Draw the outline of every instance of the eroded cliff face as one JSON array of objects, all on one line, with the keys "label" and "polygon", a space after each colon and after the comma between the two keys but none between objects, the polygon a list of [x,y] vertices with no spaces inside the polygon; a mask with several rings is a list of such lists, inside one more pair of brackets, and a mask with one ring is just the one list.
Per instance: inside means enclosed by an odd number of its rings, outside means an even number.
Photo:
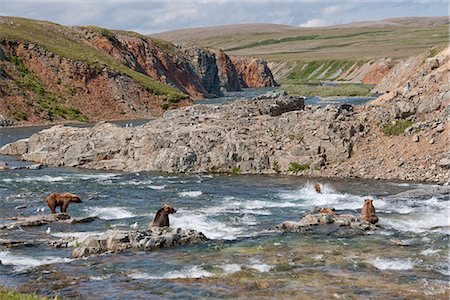
[{"label": "eroded cliff face", "polygon": [[262,60],[253,58],[245,57],[234,56],[230,58],[237,72],[240,83],[242,88],[253,87],[269,87],[278,85],[275,81],[273,77],[272,73],[266,62]]},{"label": "eroded cliff face", "polygon": [[[16,18],[0,17],[0,126],[7,126],[17,124],[38,124],[56,122],[148,118],[159,116],[166,110],[191,104],[193,100],[224,95],[223,91],[235,91],[241,88],[235,66],[224,52],[218,50],[194,48],[184,49],[165,41],[150,38],[133,32],[113,31],[97,27],[65,27],[53,23]],[[254,87],[261,86],[255,83]]]},{"label": "eroded cliff face", "polygon": [[100,69],[95,69],[79,61],[75,61],[62,57],[33,44],[9,42],[3,42],[0,47],[4,55],[0,61],[3,77],[0,83],[1,94],[0,109],[2,115],[17,123],[31,123],[35,124],[60,121],[93,121],[113,119],[149,118],[159,115],[164,111],[162,106],[166,101],[163,96],[158,96],[150,92],[131,78],[118,72],[106,68]]},{"label": "eroded cliff face", "polygon": [[156,80],[174,87],[186,94],[190,95],[193,99],[199,99],[211,96],[198,76],[193,69],[191,63],[179,49],[169,42],[148,38],[137,34],[116,32],[110,32],[106,33],[90,28],[72,28],[73,35],[79,38],[81,42],[85,43],[111,56],[132,69],[149,76]]},{"label": "eroded cliff face", "polygon": [[345,104],[338,107],[305,106],[302,98],[289,96],[281,93],[272,93],[247,101],[239,101],[226,105],[200,105],[168,111],[159,119],[142,126],[130,128],[121,128],[111,124],[103,123],[91,128],[54,127],[36,134],[30,138],[2,147],[0,154],[22,155],[23,159],[49,164],[100,169],[136,171],[195,172],[221,172],[267,174],[301,174],[313,176],[369,178],[424,181],[442,183],[448,182],[450,162],[448,147],[449,143],[449,94],[448,77],[449,47],[435,56],[418,57],[417,68],[403,72],[394,71],[391,76],[397,76],[402,83],[383,96],[365,106],[355,107]]}]

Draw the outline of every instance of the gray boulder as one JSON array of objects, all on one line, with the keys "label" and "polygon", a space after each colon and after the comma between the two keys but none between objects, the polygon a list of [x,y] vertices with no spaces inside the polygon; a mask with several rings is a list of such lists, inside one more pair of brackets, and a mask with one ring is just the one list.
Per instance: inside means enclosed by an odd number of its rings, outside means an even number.
[{"label": "gray boulder", "polygon": [[123,251],[127,249],[131,249],[145,251],[149,251],[161,248],[166,248],[176,246],[198,243],[208,240],[203,233],[192,230],[178,228],[160,227],[153,227],[146,231],[109,231],[103,234],[97,235],[92,235],[77,243],[77,247],[72,252],[72,258],[79,258],[97,254],[101,254],[107,252],[114,253]]}]

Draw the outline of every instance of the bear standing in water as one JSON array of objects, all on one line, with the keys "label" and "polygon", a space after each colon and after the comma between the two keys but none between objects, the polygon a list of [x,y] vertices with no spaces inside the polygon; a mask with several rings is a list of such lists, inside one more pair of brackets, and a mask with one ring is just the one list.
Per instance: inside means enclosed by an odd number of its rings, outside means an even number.
[{"label": "bear standing in water", "polygon": [[169,204],[165,204],[162,208],[158,210],[153,221],[151,225],[151,227],[169,227],[169,216],[167,215],[171,214],[176,213],[176,210]]},{"label": "bear standing in water", "polygon": [[69,205],[69,203],[82,203],[82,202],[79,196],[71,193],[63,193],[59,194],[55,193],[51,193],[45,200],[51,211],[53,215],[54,214],[56,213],[56,207],[60,206],[61,212],[62,213],[66,213]]},{"label": "bear standing in water", "polygon": [[322,193],[321,190],[321,185],[318,183],[317,182],[314,186],[315,191],[320,194]]},{"label": "bear standing in water", "polygon": [[366,199],[364,205],[362,209],[362,216],[361,221],[365,221],[370,223],[372,224],[376,224],[378,221],[378,217],[376,216],[375,209],[373,205],[373,200],[371,199]]}]

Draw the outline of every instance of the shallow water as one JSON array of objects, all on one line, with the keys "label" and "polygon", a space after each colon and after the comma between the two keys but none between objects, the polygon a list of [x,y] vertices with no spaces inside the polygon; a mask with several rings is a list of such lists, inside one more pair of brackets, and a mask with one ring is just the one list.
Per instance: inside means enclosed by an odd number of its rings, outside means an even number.
[{"label": "shallow water", "polygon": [[[196,298],[204,297],[322,299],[334,298],[379,299],[449,299],[449,221],[448,198],[439,195],[413,198],[398,198],[391,195],[415,188],[426,188],[431,186],[419,184],[354,180],[319,180],[323,185],[323,194],[316,194],[311,186],[318,180],[297,177],[271,176],[177,175],[150,173],[126,173],[94,171],[69,168],[47,168],[42,170],[9,170],[0,172],[0,222],[7,222],[3,218],[18,215],[30,215],[50,212],[42,200],[50,193],[68,191],[78,193],[83,198],[83,204],[71,204],[69,211],[73,217],[97,215],[101,218],[89,224],[63,225],[50,225],[50,234],[46,233],[48,226],[0,232],[0,239],[12,239],[35,240],[35,246],[8,248],[0,246],[0,285],[49,296],[60,294],[64,298],[101,299]],[[171,226],[200,230],[212,240],[207,243],[148,252],[127,252],[83,259],[69,259],[71,249],[54,249],[45,242],[50,238],[71,237],[80,238],[90,233],[103,232],[110,229],[129,229],[136,221],[139,229],[146,229],[157,210],[168,201],[179,211],[170,217]],[[365,197],[372,197],[380,220],[381,229],[359,236],[344,236],[291,233],[285,234],[269,233],[267,229],[285,220],[297,220],[316,206],[331,206],[344,213],[359,213]],[[6,130],[0,129],[0,145],[30,135],[36,128],[15,128]],[[8,159],[10,164],[28,164],[3,155],[0,160]],[[26,209],[14,210],[15,206],[27,204]]]}]

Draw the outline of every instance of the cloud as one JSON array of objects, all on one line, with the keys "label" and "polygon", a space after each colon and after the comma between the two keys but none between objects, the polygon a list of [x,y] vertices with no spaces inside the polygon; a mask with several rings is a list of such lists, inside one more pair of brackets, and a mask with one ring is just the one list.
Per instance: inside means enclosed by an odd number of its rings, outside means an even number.
[{"label": "cloud", "polygon": [[311,19],[299,25],[301,27],[321,27],[334,25],[334,22],[330,20],[316,19]]},{"label": "cloud", "polygon": [[176,29],[209,26],[246,23],[275,23],[289,25],[299,25],[304,27],[321,26],[326,26],[365,20],[378,20],[387,18],[407,16],[439,16],[445,14],[448,10],[448,3],[444,0],[414,0],[410,1],[402,0],[329,0],[325,1],[313,0],[202,0],[197,1],[189,0],[168,1],[154,0],[64,0],[60,1],[54,0],[0,0],[0,15],[15,16],[47,20],[66,25],[95,25],[115,29],[131,30],[146,34]]}]

